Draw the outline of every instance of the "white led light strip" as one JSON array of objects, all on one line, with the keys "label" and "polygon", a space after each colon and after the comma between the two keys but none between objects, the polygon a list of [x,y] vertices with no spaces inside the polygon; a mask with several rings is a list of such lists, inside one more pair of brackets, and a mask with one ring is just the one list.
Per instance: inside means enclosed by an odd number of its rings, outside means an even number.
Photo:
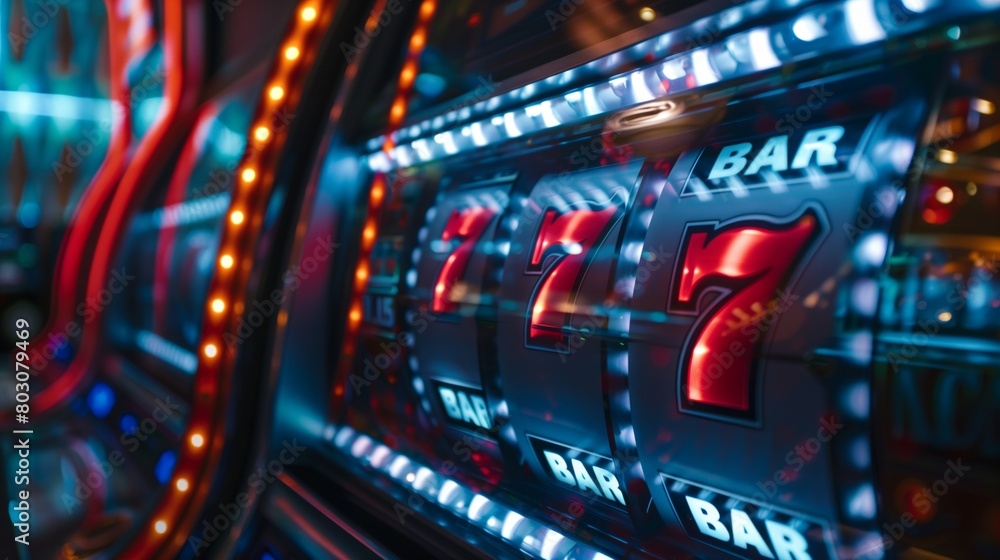
[{"label": "white led light strip", "polygon": [[136,344],[140,349],[189,374],[194,374],[197,368],[197,359],[196,355],[148,330],[140,330],[136,336]]},{"label": "white led light strip", "polygon": [[363,462],[366,466],[388,475],[404,488],[428,502],[434,503],[496,537],[504,540],[523,552],[545,560],[612,560],[608,556],[536,521],[528,518],[444,475],[416,462],[363,434],[357,432],[348,426],[337,429],[328,428],[327,436],[331,438],[336,448]]},{"label": "white led light strip", "polygon": [[[557,127],[576,124],[641,103],[775,68],[783,64],[823,54],[828,55],[902,35],[903,31],[879,20],[877,6],[889,0],[847,0],[810,6],[786,21],[770,26],[759,27],[726,37],[718,42],[666,57],[667,48],[680,37],[695,34],[693,28],[705,26],[703,20],[681,30],[673,31],[596,60],[586,65],[459,109],[401,128],[391,136],[396,146],[387,151],[376,151],[384,145],[385,135],[367,141],[367,164],[372,171],[384,172],[432,161]],[[570,82],[576,71],[621,68],[624,53],[644,54],[660,61],[640,69],[618,74],[601,82],[472,121],[473,116],[502,106],[505,100],[531,98],[539,86]],[[995,9],[995,0],[956,0],[908,18],[911,25],[922,20],[924,27],[946,20]],[[760,11],[761,5],[753,2],[726,10],[715,16],[729,22],[740,21]]]}]

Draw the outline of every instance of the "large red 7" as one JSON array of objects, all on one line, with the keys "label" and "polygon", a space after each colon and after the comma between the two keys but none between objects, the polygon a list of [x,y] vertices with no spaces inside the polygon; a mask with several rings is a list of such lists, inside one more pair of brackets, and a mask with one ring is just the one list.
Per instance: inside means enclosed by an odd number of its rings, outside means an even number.
[{"label": "large red 7", "polygon": [[475,207],[452,211],[441,235],[441,241],[447,243],[451,242],[453,249],[439,272],[435,282],[432,300],[432,310],[437,313],[453,313],[457,310],[458,304],[454,288],[463,276],[475,246],[496,213],[494,209],[483,207]]},{"label": "large red 7", "polygon": [[[756,413],[752,408],[754,387],[753,365],[762,336],[760,320],[767,313],[782,312],[775,298],[788,281],[797,265],[821,233],[821,225],[814,210],[810,209],[786,223],[773,223],[761,220],[747,220],[720,226],[716,224],[700,224],[687,227],[680,249],[679,269],[675,276],[671,310],[702,314],[685,342],[678,379],[682,410],[694,411],[753,419]],[[709,289],[723,293],[705,308],[697,309],[701,296]]]},{"label": "large red 7", "polygon": [[527,318],[527,341],[530,346],[556,350],[568,340],[563,330],[571,316],[581,272],[591,250],[605,235],[609,225],[618,212],[618,207],[610,206],[600,210],[574,210],[560,214],[554,208],[545,211],[535,239],[531,256],[526,268],[526,273],[542,273],[529,304],[530,311]]}]

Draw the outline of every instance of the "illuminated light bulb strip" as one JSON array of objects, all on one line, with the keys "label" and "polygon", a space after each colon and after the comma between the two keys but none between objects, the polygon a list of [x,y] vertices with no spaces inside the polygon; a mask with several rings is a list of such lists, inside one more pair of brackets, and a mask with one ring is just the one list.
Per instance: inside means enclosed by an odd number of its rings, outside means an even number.
[{"label": "illuminated light bulb strip", "polygon": [[433,503],[523,552],[545,560],[611,560],[611,557],[589,546],[579,542],[484,495],[478,493],[463,484],[419,463],[379,442],[346,426],[338,428],[330,427],[327,432],[336,448],[356,460],[363,467],[389,476],[400,486],[429,503]]},{"label": "illuminated light bulb strip", "polygon": [[[560,126],[571,125],[616,112],[628,107],[725,81],[733,80],[776,68],[783,64],[847,51],[915,32],[880,20],[877,5],[884,0],[848,0],[838,3],[809,6],[781,23],[758,27],[722,38],[720,44],[703,45],[675,55],[667,53],[680,34],[691,35],[700,22],[643,42],[623,52],[630,53],[638,49],[657,61],[640,69],[618,74],[594,84],[525,105],[525,100],[536,90],[541,90],[553,78],[547,78],[507,93],[401,128],[397,132],[373,138],[367,142],[367,164],[373,172],[386,172],[436,160]],[[925,27],[943,20],[991,10],[982,0],[958,0],[936,8],[933,18],[914,15],[911,27]],[[617,51],[582,67],[621,69],[620,59],[633,59]],[[741,18],[752,11],[750,4],[726,10],[740,10]],[[497,111],[501,107],[511,105],[511,99],[520,99],[520,105],[505,111]],[[492,115],[472,121],[475,114]],[[569,76],[579,68],[560,74]]]},{"label": "illuminated light bulb strip", "polygon": [[242,304],[233,304],[246,289],[250,267],[249,260],[259,232],[261,219],[271,192],[270,171],[284,144],[285,135],[271,123],[271,116],[283,111],[292,114],[299,97],[296,87],[309,68],[311,49],[333,14],[321,11],[317,0],[306,0],[300,4],[298,13],[277,52],[269,77],[264,86],[253,123],[248,131],[251,141],[245,153],[223,222],[217,265],[205,306],[201,343],[194,379],[194,396],[188,426],[171,480],[151,514],[148,532],[140,534],[122,554],[123,558],[174,557],[186,541],[182,538],[171,538],[171,535],[188,535],[204,506],[208,493],[189,491],[210,477],[218,465],[223,448],[222,437],[224,426],[219,421],[231,381],[234,358],[225,345],[224,336],[227,328],[235,325],[243,308]]},{"label": "illuminated light bulb strip", "polygon": [[[362,317],[361,299],[367,283],[368,273],[368,261],[378,233],[377,219],[389,187],[384,173],[376,173],[373,179],[368,202],[367,216],[362,231],[361,244],[352,292],[351,305],[348,314],[348,322],[343,341],[334,386],[334,410],[339,410],[337,404],[343,395],[345,383],[354,358],[354,351]],[[390,133],[398,128],[405,118],[407,103],[412,91],[418,68],[418,61],[426,42],[427,30],[437,7],[436,0],[422,0],[417,22],[411,35],[406,56],[398,78],[396,92],[391,105],[387,127],[390,132],[384,136],[383,153],[388,153],[394,148]]]},{"label": "illuminated light bulb strip", "polygon": [[[445,113],[431,119],[393,131],[392,138],[397,142],[433,134],[448,126],[469,121],[475,116],[487,115],[502,107],[521,105],[574,82],[595,80],[609,75],[623,68],[634,66],[649,58],[662,58],[671,55],[677,44],[693,44],[703,42],[704,29],[717,29],[725,31],[741,23],[747,18],[770,10],[773,4],[767,0],[756,0],[726,9],[698,20],[690,25],[641,42],[618,51],[612,54],[512,90]],[[366,147],[373,152],[380,148],[386,138],[382,136],[370,140]]]}]

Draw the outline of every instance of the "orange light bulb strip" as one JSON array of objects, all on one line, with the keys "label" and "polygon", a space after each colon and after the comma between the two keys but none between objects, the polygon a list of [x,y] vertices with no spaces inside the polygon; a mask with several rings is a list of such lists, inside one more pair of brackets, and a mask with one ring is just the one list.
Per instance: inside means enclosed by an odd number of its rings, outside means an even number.
[{"label": "orange light bulb strip", "polygon": [[[361,245],[352,293],[352,305],[348,314],[348,321],[334,385],[334,401],[333,410],[341,410],[341,399],[344,393],[343,384],[348,379],[354,356],[354,352],[362,318],[361,299],[366,288],[368,277],[368,261],[378,233],[377,218],[389,187],[385,173],[377,173],[373,178],[369,195],[367,216],[362,232]],[[426,34],[437,6],[436,0],[424,0],[421,4],[417,22],[410,38],[408,51],[397,81],[397,88],[390,111],[383,151],[388,152],[394,147],[391,138],[393,132],[400,128],[404,119],[418,69],[420,56],[426,43]]]},{"label": "orange light bulb strip", "polygon": [[185,543],[204,507],[208,494],[204,486],[218,467],[223,446],[224,410],[232,379],[234,355],[227,347],[225,334],[236,325],[243,307],[239,299],[246,289],[251,267],[249,263],[272,187],[272,169],[284,145],[286,121],[278,120],[277,115],[291,114],[300,97],[299,88],[310,67],[313,48],[332,16],[332,9],[322,10],[317,0],[305,0],[301,4],[277,53],[268,79],[261,93],[256,114],[248,134],[254,144],[248,147],[237,173],[240,179],[233,190],[227,219],[223,223],[217,263],[204,313],[201,351],[194,379],[194,391],[189,422],[171,482],[149,517],[149,530],[139,535],[122,554],[121,558],[173,558]]}]

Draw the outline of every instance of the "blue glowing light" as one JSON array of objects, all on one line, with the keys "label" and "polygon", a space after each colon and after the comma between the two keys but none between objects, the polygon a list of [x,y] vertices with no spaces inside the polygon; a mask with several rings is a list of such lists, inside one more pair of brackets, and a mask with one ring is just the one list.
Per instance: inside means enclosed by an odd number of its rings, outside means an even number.
[{"label": "blue glowing light", "polygon": [[139,425],[138,421],[133,415],[129,414],[124,414],[121,418],[119,426],[123,433],[132,434],[136,433],[138,431]]},{"label": "blue glowing light", "polygon": [[109,119],[111,115],[111,103],[110,99],[94,98],[86,98],[68,95],[43,93],[24,91],[12,91],[0,90],[0,112],[36,116],[43,116],[79,120],[89,120],[100,121]]},{"label": "blue glowing light", "polygon": [[168,450],[161,455],[154,468],[154,473],[157,479],[161,484],[166,483],[169,479],[176,464],[177,459],[176,452]]},{"label": "blue glowing light", "polygon": [[550,560],[557,558],[577,558],[581,560],[610,560],[610,557],[593,548],[588,544],[582,543],[481,494],[462,484],[415,462],[377,441],[346,426],[334,428],[333,444],[341,451],[361,460],[367,467],[388,475],[406,489],[426,499],[431,499],[455,515],[467,519],[482,530],[508,541],[529,556]]},{"label": "blue glowing light", "polygon": [[98,418],[105,418],[110,412],[114,406],[116,398],[113,390],[106,383],[98,382],[92,388],[87,397],[87,404],[92,413]]},{"label": "blue glowing light", "polygon": [[432,97],[437,97],[444,91],[447,85],[446,80],[442,77],[434,74],[426,73],[421,73],[416,77],[414,84],[415,89],[425,96]]},{"label": "blue glowing light", "polygon": [[[727,48],[720,49],[716,44],[703,45],[683,52],[671,52],[670,47],[685,33],[693,31],[692,27],[677,29],[623,51],[619,51],[575,69],[602,78],[600,83],[557,94],[552,89],[569,73],[540,80],[511,91],[495,94],[456,111],[430,118],[368,141],[367,164],[372,171],[385,172],[454,155],[559,126],[571,125],[594,117],[619,111],[634,104],[679,94],[686,90],[773,69],[806,55],[816,56],[815,48],[803,46],[823,39],[822,52],[827,54],[869,44],[911,32],[909,25],[906,29],[884,26],[875,0],[846,0],[813,6],[804,5],[803,10],[790,21],[733,33],[724,43]],[[949,9],[951,13],[938,13],[939,18],[987,9],[1000,4],[1000,0],[985,0],[945,3],[940,0],[903,0],[911,10]],[[426,95],[433,95],[441,85],[441,76],[423,73],[416,78],[414,88]],[[720,13],[719,29],[731,29],[727,20],[743,22],[746,16],[741,8]],[[934,21],[913,14],[913,25],[928,26]],[[648,60],[658,62],[636,69],[625,69],[625,65]],[[532,101],[518,109],[501,109],[505,103]],[[957,40],[961,31],[956,27],[948,36]],[[547,91],[553,94],[547,98],[541,98]],[[787,37],[799,39],[788,44]]]},{"label": "blue glowing light", "polygon": [[33,202],[27,202],[22,205],[18,213],[18,218],[24,228],[30,229],[36,227],[40,221],[41,213],[39,205]]},{"label": "blue glowing light", "polygon": [[55,358],[61,362],[67,362],[71,359],[72,355],[72,346],[68,342],[64,342],[64,343],[58,346],[56,350]]}]

